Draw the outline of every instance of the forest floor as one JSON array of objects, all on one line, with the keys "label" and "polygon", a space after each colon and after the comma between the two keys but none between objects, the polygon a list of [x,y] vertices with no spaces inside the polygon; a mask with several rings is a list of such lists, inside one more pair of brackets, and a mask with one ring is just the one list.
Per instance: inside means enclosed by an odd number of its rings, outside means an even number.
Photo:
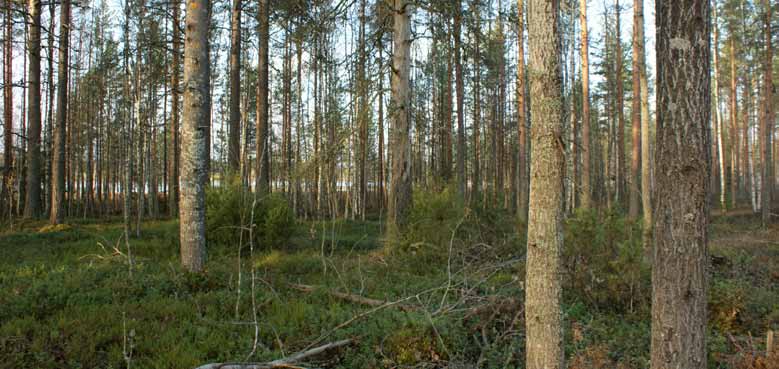
[{"label": "forest floor", "polygon": [[[382,246],[379,221],[300,222],[289,246],[280,250],[249,250],[225,249],[210,250],[206,274],[185,274],[178,265],[178,229],[176,221],[144,221],[140,238],[130,238],[134,262],[130,276],[120,222],[112,222],[85,220],[53,228],[40,221],[19,224],[0,234],[0,368],[192,368],[210,362],[268,361],[338,340],[353,339],[349,345],[308,358],[300,366],[347,368],[523,367],[524,336],[522,278],[525,254],[510,241],[502,246],[483,244],[455,250],[454,241],[434,256],[415,243],[403,252],[386,252]],[[709,350],[711,368],[777,368],[762,360],[766,329],[779,329],[779,223],[763,231],[757,218],[745,211],[713,218],[710,235],[711,272]],[[650,316],[648,268],[625,284],[626,266],[612,260],[602,265],[575,256],[565,264],[577,272],[570,271],[565,292],[566,355],[572,368],[648,368]],[[570,227],[565,240],[575,242],[580,225]],[[442,235],[456,232],[441,228]],[[605,239],[594,231],[595,240]]]}]

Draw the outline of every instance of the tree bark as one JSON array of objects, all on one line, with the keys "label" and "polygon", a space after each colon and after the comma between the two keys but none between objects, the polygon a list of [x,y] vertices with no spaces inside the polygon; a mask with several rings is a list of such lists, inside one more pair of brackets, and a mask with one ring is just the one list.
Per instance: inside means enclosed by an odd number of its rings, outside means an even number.
[{"label": "tree bark", "polygon": [[179,197],[180,155],[179,109],[180,87],[179,85],[180,61],[180,0],[171,0],[172,16],[172,43],[171,96],[171,126],[170,130],[171,140],[171,147],[169,151],[170,172],[168,176],[168,210],[170,216],[176,216],[178,212]]},{"label": "tree bark", "polygon": [[393,41],[392,105],[390,109],[392,113],[392,165],[387,224],[389,235],[394,236],[404,224],[411,201],[411,165],[410,158],[411,154],[409,122],[410,116],[410,99],[409,88],[411,33],[411,15],[414,6],[407,0],[393,0],[392,9],[394,22],[393,26],[394,30]]},{"label": "tree bark", "polygon": [[231,37],[229,67],[230,89],[229,112],[230,116],[229,127],[229,137],[228,152],[229,170],[234,174],[238,173],[240,169],[240,134],[241,116],[240,105],[241,83],[240,79],[241,59],[241,10],[242,4],[241,0],[232,0],[231,25]]},{"label": "tree bark", "polygon": [[525,24],[524,13],[525,15],[524,0],[517,0],[518,10],[518,31],[517,64],[517,84],[516,89],[517,103],[518,145],[517,177],[518,175],[517,196],[517,212],[520,223],[526,223],[528,214],[528,193],[529,189],[528,168],[529,159],[528,155],[527,134],[526,99],[525,57],[524,44]]},{"label": "tree bark", "polygon": [[[727,193],[725,183],[725,159],[723,154],[722,139],[722,116],[719,104],[719,54],[718,50],[719,42],[719,34],[717,5],[715,1],[712,9],[713,15],[713,68],[712,84],[714,100],[715,118],[715,122],[717,141],[720,184],[720,206],[723,211],[726,210],[726,195]],[[734,192],[731,196],[735,196]]]},{"label": "tree bark", "polygon": [[40,79],[41,71],[41,0],[28,0],[30,24],[29,37],[29,57],[30,61],[28,83],[28,115],[29,125],[27,134],[28,144],[27,154],[28,160],[26,186],[27,184],[24,215],[29,218],[38,216],[42,213],[41,200],[41,101]]},{"label": "tree bark", "polygon": [[474,152],[472,188],[472,193],[471,197],[472,201],[477,202],[481,200],[481,139],[480,135],[481,119],[481,88],[480,84],[481,70],[481,56],[480,49],[481,21],[479,9],[479,0],[473,0],[472,7],[472,11],[474,15],[473,38],[473,51],[474,75],[473,98],[474,102],[473,117],[473,140]]},{"label": "tree bark", "polygon": [[13,22],[10,2],[6,3],[5,12],[5,28],[3,54],[3,80],[4,102],[3,110],[4,114],[4,130],[3,143],[4,141],[3,180],[2,187],[0,190],[0,214],[5,214],[10,218],[12,214],[12,202],[11,187],[13,163],[13,83],[12,79],[13,67],[13,49],[12,44],[13,40]]},{"label": "tree bark", "polygon": [[767,227],[770,222],[771,210],[772,192],[774,185],[772,162],[772,147],[771,142],[773,134],[774,121],[773,102],[773,57],[771,25],[772,13],[772,8],[770,0],[764,0],[764,23],[765,41],[764,72],[763,115],[761,121],[761,130],[762,172],[761,216],[763,227]]},{"label": "tree bark", "polygon": [[50,219],[50,224],[59,224],[63,222],[64,218],[65,174],[66,123],[67,117],[68,74],[70,17],[70,0],[63,0],[61,5],[60,18],[60,28],[58,80],[56,120],[53,134],[54,138],[52,178],[52,193]]},{"label": "tree bark", "polygon": [[626,185],[626,176],[627,172],[626,167],[625,130],[624,105],[623,63],[620,20],[621,18],[621,9],[619,0],[617,0],[615,7],[616,26],[615,30],[616,36],[615,58],[616,68],[616,115],[617,119],[616,152],[617,156],[616,169],[616,187],[615,202],[618,208],[624,205]]},{"label": "tree bark", "polygon": [[641,105],[641,96],[640,92],[641,86],[640,72],[641,68],[640,54],[642,51],[640,45],[642,40],[638,39],[644,34],[638,30],[644,26],[638,22],[644,18],[639,15],[640,9],[640,5],[636,4],[644,0],[634,0],[633,34],[632,47],[632,106],[631,110],[632,146],[632,153],[629,204],[629,219],[638,219],[640,208],[640,198],[641,194],[639,186],[641,154],[641,113],[640,109]]},{"label": "tree bark", "polygon": [[558,30],[559,4],[558,0],[530,0],[528,8],[528,28],[530,55],[528,69],[531,96],[530,109],[534,117],[531,129],[531,157],[528,231],[527,237],[526,304],[526,327],[527,331],[526,356],[528,369],[561,369],[565,367],[564,360],[561,302],[562,298],[562,268],[560,259],[563,243],[563,217],[565,162],[565,152],[563,137],[561,55]]},{"label": "tree bark", "polygon": [[258,19],[259,48],[258,59],[258,78],[256,103],[257,117],[256,133],[257,167],[257,173],[255,189],[259,195],[264,195],[270,191],[270,184],[269,177],[270,173],[269,166],[268,135],[269,129],[269,102],[268,98],[269,54],[269,0],[259,0]]},{"label": "tree bark", "polygon": [[639,36],[639,57],[641,100],[641,182],[643,217],[643,240],[645,250],[649,250],[652,234],[651,234],[653,214],[652,210],[651,191],[652,187],[651,157],[650,151],[651,137],[649,129],[650,123],[648,96],[648,81],[646,69],[645,43],[644,36],[644,12],[642,0],[637,0],[634,5],[638,8],[636,12]]},{"label": "tree bark", "polygon": [[457,184],[458,192],[461,198],[465,198],[466,185],[465,162],[466,148],[464,118],[464,87],[461,52],[461,34],[462,12],[461,4],[458,0],[454,5],[455,9],[454,20],[454,57],[456,80],[457,120],[457,156],[456,160],[457,174]]},{"label": "tree bark", "polygon": [[592,160],[590,152],[591,139],[590,138],[590,113],[589,80],[589,49],[587,15],[587,0],[580,0],[581,46],[581,64],[582,86],[582,143],[581,151],[582,161],[580,207],[584,209],[589,209],[592,205],[591,164]]},{"label": "tree bark", "polygon": [[199,272],[203,269],[206,253],[205,226],[205,188],[207,184],[207,132],[210,122],[210,70],[208,38],[210,0],[188,0],[185,29],[183,93],[181,180],[180,231],[182,266],[191,272]]},{"label": "tree bark", "polygon": [[651,369],[669,369],[673,368],[702,369],[707,367],[706,338],[708,274],[707,228],[709,219],[708,196],[711,160],[710,153],[711,92],[710,87],[710,0],[659,0],[657,4],[657,56],[658,74],[656,174],[654,238],[651,356]]}]

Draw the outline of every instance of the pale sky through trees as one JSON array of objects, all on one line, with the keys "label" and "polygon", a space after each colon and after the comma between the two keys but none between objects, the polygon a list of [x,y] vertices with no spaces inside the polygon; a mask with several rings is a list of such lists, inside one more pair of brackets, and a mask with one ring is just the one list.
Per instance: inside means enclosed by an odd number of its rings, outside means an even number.
[{"label": "pale sky through trees", "polygon": [[[214,5],[224,8],[213,13],[216,40],[212,45],[212,66],[212,83],[214,83],[212,132],[215,138],[212,142],[212,157],[216,148],[226,145],[216,133],[227,119],[226,110],[219,107],[222,99],[227,100],[226,92],[227,64],[229,56],[229,29],[230,13],[228,4],[216,1]],[[614,0],[588,0],[588,20],[590,31],[590,62],[594,67],[603,60],[599,55],[602,49],[604,3],[613,12]],[[655,39],[655,1],[644,0],[647,73],[650,81],[650,111],[654,112]],[[257,49],[256,21],[253,13],[244,12],[242,16],[244,52],[251,68],[256,69]],[[430,33],[425,22],[423,10],[417,9],[414,27],[417,38],[412,46],[412,54],[415,60],[425,60],[428,53]],[[123,12],[123,2],[118,0],[105,0],[110,14],[110,37],[119,43],[121,52]],[[334,48],[336,60],[343,60],[346,54],[345,47],[350,48],[350,52],[354,51],[357,28],[355,24],[345,24],[341,22],[338,43]],[[623,49],[626,56],[625,60],[629,61],[632,30],[632,1],[623,0],[620,4],[622,9],[621,22]],[[282,68],[281,49],[274,47],[282,38],[279,28],[271,25],[271,86],[276,89],[274,77]],[[20,29],[16,29],[14,54],[14,80],[22,82],[23,54]],[[507,54],[510,62],[508,68],[516,68],[516,29],[514,25],[506,25]],[[23,87],[14,86],[14,129],[19,129],[21,115],[27,111],[21,107]],[[73,7],[74,31],[71,38],[77,40],[82,17],[90,17],[91,10],[81,7]],[[596,68],[590,68],[590,82],[592,91],[603,79]],[[278,135],[280,115],[277,109],[271,109],[274,135]],[[491,18],[495,16],[495,8],[491,14],[483,14],[482,32],[486,32]],[[313,108],[304,102],[304,118],[307,122],[313,115]],[[45,66],[48,53],[45,46],[42,51],[43,65],[42,73],[47,73]],[[42,13],[42,24],[49,25],[49,12],[45,9]],[[466,45],[471,42],[469,32],[463,28],[463,41]],[[311,81],[307,80],[302,93],[307,97]],[[357,9],[350,9],[349,18],[353,21],[357,16]],[[346,69],[338,68],[342,81],[346,80]],[[306,64],[309,56],[305,44],[303,59]],[[466,126],[470,127],[471,115],[465,114]],[[579,60],[579,46],[577,41],[575,57]],[[130,33],[134,32],[135,22],[132,18]],[[472,109],[468,104],[470,95],[466,97],[466,110]],[[510,98],[509,105],[514,109],[515,101]],[[529,52],[526,33],[526,60]],[[92,0],[92,4],[98,4],[103,0]],[[471,86],[471,81],[466,79],[466,87]],[[577,23],[576,39],[580,36]],[[47,35],[45,29],[42,36],[46,40]],[[385,99],[389,102],[389,94],[385,94]],[[511,7],[516,7],[515,2],[510,2]],[[224,116],[220,116],[222,110],[226,111]],[[504,12],[509,10],[504,3]],[[165,30],[169,29],[169,24],[165,24]],[[270,100],[275,104],[274,95]],[[136,41],[131,36],[131,44]],[[43,92],[47,88],[44,81]]]}]

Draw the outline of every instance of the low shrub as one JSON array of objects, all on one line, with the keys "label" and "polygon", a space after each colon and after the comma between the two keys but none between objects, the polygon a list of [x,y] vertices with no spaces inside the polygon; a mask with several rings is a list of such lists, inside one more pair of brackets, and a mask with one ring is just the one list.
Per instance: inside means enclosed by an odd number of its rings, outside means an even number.
[{"label": "low shrub", "polygon": [[249,243],[249,236],[248,227],[252,225],[252,236],[256,248],[263,249],[283,248],[294,232],[295,228],[295,219],[293,211],[284,197],[277,194],[271,194],[255,200],[253,195],[243,189],[240,183],[235,181],[225,186],[208,188],[206,196],[206,229],[207,241],[212,245],[232,247],[242,242],[241,247],[247,247]]},{"label": "low shrub", "polygon": [[600,214],[595,211],[580,210],[567,220],[565,232],[565,244],[563,258],[567,272],[564,290],[572,293],[574,298],[583,301],[589,305],[619,311],[635,311],[639,308],[648,309],[651,294],[650,267],[645,261],[641,237],[641,230],[639,225],[613,213]]}]

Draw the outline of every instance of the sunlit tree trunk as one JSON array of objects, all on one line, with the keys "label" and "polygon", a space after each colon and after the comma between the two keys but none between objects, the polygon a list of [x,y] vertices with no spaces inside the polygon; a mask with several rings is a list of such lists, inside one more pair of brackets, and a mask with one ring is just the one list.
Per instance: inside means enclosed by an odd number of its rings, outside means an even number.
[{"label": "sunlit tree trunk", "polygon": [[589,75],[589,45],[588,34],[587,11],[587,0],[579,0],[580,6],[581,46],[581,65],[582,87],[582,141],[581,154],[582,158],[581,191],[580,206],[585,209],[592,207],[592,175],[591,170],[592,160],[591,156],[590,119]]},{"label": "sunlit tree trunk", "polygon": [[524,39],[525,27],[525,17],[524,0],[517,0],[518,12],[518,34],[517,57],[517,84],[516,89],[517,103],[518,145],[518,167],[517,171],[518,181],[517,189],[518,193],[517,198],[517,210],[519,221],[526,224],[528,211],[528,198],[529,184],[528,171],[529,155],[527,134],[528,128],[526,114],[526,91]]},{"label": "sunlit tree trunk", "polygon": [[711,162],[710,145],[711,92],[710,87],[710,0],[657,0],[657,65],[658,69],[656,174],[654,239],[651,349],[651,369],[702,369],[707,368],[706,341],[708,266],[707,228],[709,217],[708,201],[709,179]]},{"label": "sunlit tree trunk", "polygon": [[411,15],[414,6],[407,0],[393,0],[392,9],[394,23],[393,46],[392,102],[390,110],[392,114],[392,165],[387,224],[389,235],[395,235],[404,223],[411,200],[411,154],[409,122],[410,114],[409,76],[410,70],[411,24]]},{"label": "sunlit tree trunk", "polygon": [[[716,128],[717,142],[719,162],[720,190],[720,206],[724,211],[726,208],[726,188],[725,183],[726,179],[725,174],[725,157],[723,156],[722,139],[722,116],[719,104],[719,55],[718,51],[719,41],[719,32],[716,1],[712,9],[713,13],[713,66],[712,85],[714,99],[715,119],[714,123]],[[735,196],[734,192],[731,196]]]},{"label": "sunlit tree trunk", "polygon": [[528,228],[527,237],[527,258],[525,304],[525,317],[527,334],[526,355],[528,369],[564,369],[563,335],[561,301],[562,297],[562,269],[560,257],[563,245],[563,217],[565,162],[565,152],[563,137],[561,55],[558,30],[559,4],[558,0],[530,0],[528,4],[528,28],[530,57],[528,67],[531,100],[529,109],[533,114],[533,123],[531,127],[531,157]]},{"label": "sunlit tree trunk", "polygon": [[187,8],[185,27],[182,132],[180,232],[182,266],[190,272],[199,272],[203,269],[206,253],[205,226],[205,189],[207,185],[207,133],[210,122],[210,69],[208,37],[209,19],[209,0],[187,0]]}]

